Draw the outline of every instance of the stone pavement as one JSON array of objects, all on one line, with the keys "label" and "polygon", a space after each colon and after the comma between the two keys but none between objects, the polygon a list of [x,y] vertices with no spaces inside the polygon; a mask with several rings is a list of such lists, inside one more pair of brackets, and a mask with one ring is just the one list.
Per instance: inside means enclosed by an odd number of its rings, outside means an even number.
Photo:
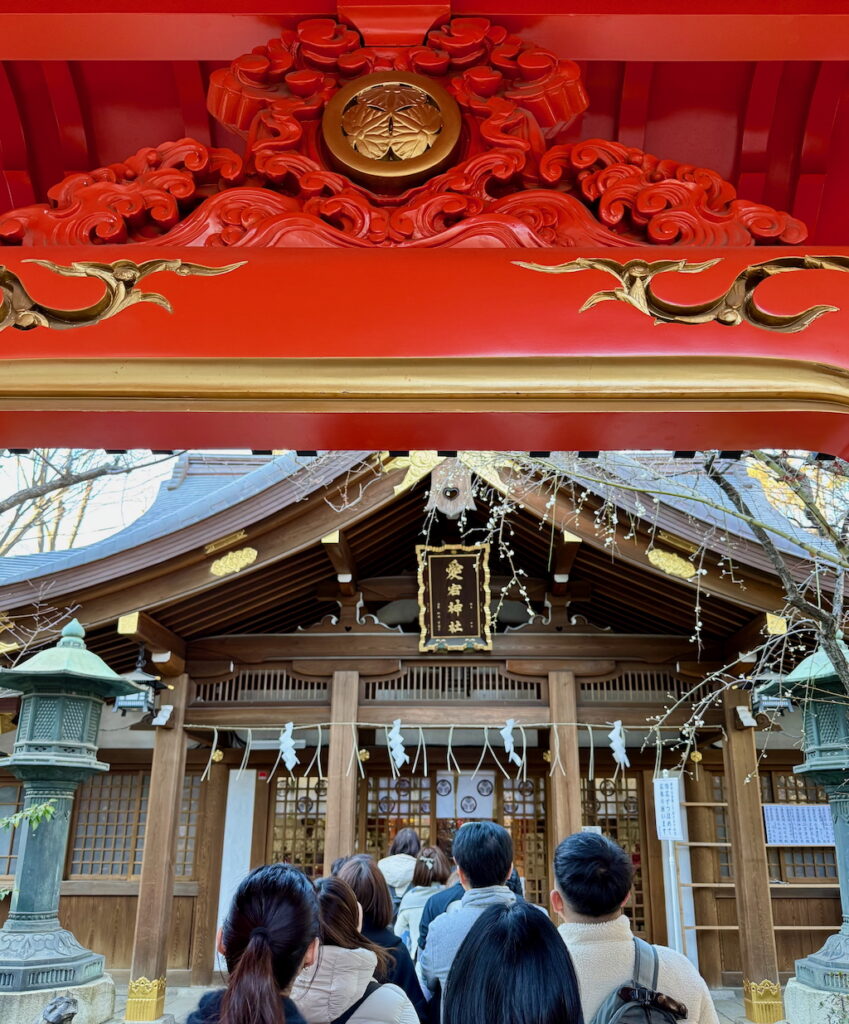
[{"label": "stone pavement", "polygon": [[[185,1024],[187,1017],[196,1006],[206,988],[169,988],[166,1000],[166,1011],[174,1016],[176,1024]],[[744,1019],[742,996],[741,990],[723,989],[712,992],[719,1018],[720,1024],[735,1024]],[[118,987],[114,1024],[121,1024],[126,1003],[126,987]]]}]

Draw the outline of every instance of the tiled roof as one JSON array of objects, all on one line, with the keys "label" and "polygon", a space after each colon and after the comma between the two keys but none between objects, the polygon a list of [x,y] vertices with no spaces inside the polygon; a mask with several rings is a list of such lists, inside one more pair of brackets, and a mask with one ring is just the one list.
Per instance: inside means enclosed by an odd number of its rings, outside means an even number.
[{"label": "tiled roof", "polygon": [[130,525],[109,537],[89,545],[68,550],[0,558],[0,585],[19,583],[92,562],[167,535],[206,518],[254,495],[316,461],[316,456],[299,456],[294,452],[287,452],[279,456],[190,452],[179,457],[170,479],[161,483],[156,498],[148,510]]}]

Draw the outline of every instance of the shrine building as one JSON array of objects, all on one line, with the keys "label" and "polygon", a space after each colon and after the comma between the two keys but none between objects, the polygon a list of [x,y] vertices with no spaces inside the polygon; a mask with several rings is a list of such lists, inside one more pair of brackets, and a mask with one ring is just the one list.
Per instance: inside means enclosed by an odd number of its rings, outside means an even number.
[{"label": "shrine building", "polygon": [[[477,453],[289,453],[282,456],[183,454],[148,513],[109,539],[76,550],[0,559],[0,606],[10,614],[27,614],[36,592],[85,623],[87,645],[120,672],[139,666],[165,684],[143,709],[104,709],[99,743],[111,771],[84,784],[75,801],[61,891],[61,922],[91,948],[103,953],[115,978],[167,976],[169,986],[212,982],[215,932],[235,883],[252,867],[273,860],[293,861],[318,878],[337,857],[361,850],[383,856],[397,830],[408,825],[448,850],[461,821],[492,817],[510,830],[527,898],[547,907],[554,845],[581,827],[599,828],[626,848],[637,870],[628,912],[638,933],[657,944],[672,941],[674,928],[711,987],[738,986],[755,971],[787,979],[795,960],[815,950],[840,917],[834,849],[824,845],[762,845],[748,817],[755,808],[823,802],[824,793],[791,772],[800,761],[798,713],[768,731],[743,726],[737,707],[747,707],[746,654],[761,641],[783,596],[760,548],[741,534],[735,538],[735,574],[724,575],[711,555],[700,578],[686,559],[700,533],[690,511],[663,501],[660,533],[621,521],[613,539],[593,526],[594,494],[575,499],[511,481],[509,458],[487,462]],[[684,840],[673,844],[672,866],[658,837],[652,778],[679,765],[684,708],[663,721],[661,750],[650,738],[651,721],[680,696],[698,693],[701,681],[716,665],[739,660],[740,681],[700,725],[683,792]],[[515,502],[503,520],[510,546],[466,547],[487,582],[481,627],[464,625],[460,639],[434,620],[423,634],[427,602],[444,603],[436,576],[422,577],[423,556],[485,532],[499,494]],[[398,719],[409,761],[396,770],[388,753],[389,731]],[[630,766],[617,769],[607,735],[621,720]],[[0,874],[13,875],[17,848],[14,835],[0,833]],[[290,723],[297,761],[290,772],[280,761],[280,736]],[[20,783],[6,775],[0,788],[4,812],[18,807]],[[516,759],[508,759],[501,731],[510,718]],[[2,736],[3,749],[11,750],[13,727]],[[641,457],[622,457],[623,474]],[[6,695],[8,724],[17,701]],[[759,788],[743,784],[758,769]]]}]

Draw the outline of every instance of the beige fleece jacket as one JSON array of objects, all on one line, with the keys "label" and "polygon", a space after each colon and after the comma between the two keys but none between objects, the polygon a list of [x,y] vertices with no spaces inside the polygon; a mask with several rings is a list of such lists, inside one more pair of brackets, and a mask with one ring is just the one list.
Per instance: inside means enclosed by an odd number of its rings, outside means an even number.
[{"label": "beige fleece jacket", "polygon": [[[633,937],[629,918],[624,914],[614,920],[595,924],[562,924],[558,929],[571,955],[579,983],[584,1019],[588,1024],[609,994],[632,979],[634,964]],[[682,954],[663,946],[656,946],[659,956],[658,990],[684,1004],[688,1009],[687,1021],[697,1024],[719,1024],[719,1019],[705,982],[691,962]]]}]

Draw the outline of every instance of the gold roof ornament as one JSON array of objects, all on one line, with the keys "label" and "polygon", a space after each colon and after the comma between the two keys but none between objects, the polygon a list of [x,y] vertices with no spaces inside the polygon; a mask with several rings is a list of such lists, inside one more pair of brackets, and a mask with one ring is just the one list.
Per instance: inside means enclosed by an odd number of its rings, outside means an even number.
[{"label": "gold roof ornament", "polygon": [[380,191],[404,189],[436,174],[450,162],[460,137],[461,117],[457,103],[441,86],[424,76],[393,71],[376,73],[355,79],[336,93],[327,105],[322,121],[322,133],[332,161],[346,175]]}]

